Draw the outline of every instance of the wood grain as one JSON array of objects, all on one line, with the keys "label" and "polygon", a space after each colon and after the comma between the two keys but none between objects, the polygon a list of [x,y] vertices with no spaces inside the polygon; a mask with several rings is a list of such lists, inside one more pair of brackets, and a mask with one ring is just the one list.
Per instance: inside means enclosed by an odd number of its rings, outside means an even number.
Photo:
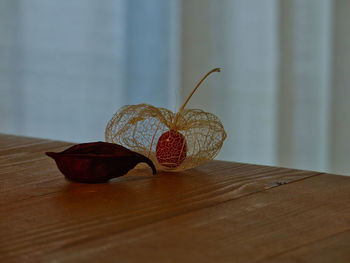
[{"label": "wood grain", "polygon": [[346,177],[299,170],[217,161],[180,173],[160,173],[153,177],[149,169],[135,169],[126,176],[113,180],[107,184],[79,184],[66,181],[57,169],[53,161],[44,155],[44,151],[59,151],[69,147],[69,143],[4,135],[0,136],[0,262],[42,261],[47,262],[174,262],[292,262],[323,262],[350,262],[349,253],[343,250],[349,242],[350,218],[350,179]]}]

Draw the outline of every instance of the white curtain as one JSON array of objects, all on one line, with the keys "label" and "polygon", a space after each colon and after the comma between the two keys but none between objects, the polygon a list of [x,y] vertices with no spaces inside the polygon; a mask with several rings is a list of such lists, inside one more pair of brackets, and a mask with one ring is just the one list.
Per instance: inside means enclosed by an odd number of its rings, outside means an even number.
[{"label": "white curtain", "polygon": [[170,19],[171,2],[159,0],[143,0],[110,0],[99,1],[91,0],[57,1],[31,0],[33,1],[0,0],[0,119],[1,132],[31,136],[75,141],[104,140],[104,128],[114,112],[123,105],[146,102],[164,106],[172,105],[171,91],[176,81],[169,82],[174,78],[172,59],[177,52],[170,52],[173,47],[169,37],[172,27]]},{"label": "white curtain", "polygon": [[189,107],[200,108],[214,113],[221,118],[229,136],[218,158],[233,161],[265,164],[350,174],[350,143],[348,139],[350,132],[350,105],[347,101],[350,97],[350,53],[348,49],[350,45],[350,0],[173,0],[76,0],[72,1],[12,0],[0,0],[0,132],[80,142],[104,139],[104,127],[112,115],[121,105],[145,102],[176,110],[203,74],[213,67],[222,67],[222,73],[213,75],[201,87],[191,101]]}]

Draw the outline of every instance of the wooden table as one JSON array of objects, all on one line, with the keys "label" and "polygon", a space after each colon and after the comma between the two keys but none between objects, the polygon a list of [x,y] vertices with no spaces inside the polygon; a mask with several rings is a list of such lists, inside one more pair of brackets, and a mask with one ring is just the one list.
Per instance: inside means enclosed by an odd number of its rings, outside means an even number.
[{"label": "wooden table", "polygon": [[66,181],[52,160],[44,155],[44,151],[59,151],[69,147],[69,143],[4,135],[0,135],[0,262],[196,262],[350,262],[350,177],[307,171],[220,161],[215,161],[183,173],[160,173],[153,177],[150,170],[134,170],[126,176],[113,180],[107,184],[80,184]]}]

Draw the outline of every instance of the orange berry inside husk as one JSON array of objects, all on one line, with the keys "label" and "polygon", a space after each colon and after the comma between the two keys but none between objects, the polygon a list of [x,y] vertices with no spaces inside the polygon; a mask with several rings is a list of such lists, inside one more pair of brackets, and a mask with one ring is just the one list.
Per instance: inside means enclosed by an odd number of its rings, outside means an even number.
[{"label": "orange berry inside husk", "polygon": [[164,166],[170,168],[175,168],[181,164],[185,159],[187,155],[187,145],[185,137],[179,132],[175,130],[170,130],[160,135],[156,148],[156,156],[159,163]]}]

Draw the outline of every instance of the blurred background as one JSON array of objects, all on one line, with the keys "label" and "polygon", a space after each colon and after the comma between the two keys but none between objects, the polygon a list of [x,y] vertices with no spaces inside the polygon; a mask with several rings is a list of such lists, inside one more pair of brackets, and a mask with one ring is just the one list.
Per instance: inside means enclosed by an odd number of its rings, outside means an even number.
[{"label": "blurred background", "polygon": [[118,0],[0,0],[0,132],[5,133],[78,142],[104,140],[104,130],[107,123],[117,109],[126,104],[146,103],[177,110],[203,74],[215,67],[222,67],[222,72],[211,75],[194,96],[187,107],[213,112],[222,120],[228,136],[217,159],[315,170],[350,175],[350,31],[350,0]]}]

